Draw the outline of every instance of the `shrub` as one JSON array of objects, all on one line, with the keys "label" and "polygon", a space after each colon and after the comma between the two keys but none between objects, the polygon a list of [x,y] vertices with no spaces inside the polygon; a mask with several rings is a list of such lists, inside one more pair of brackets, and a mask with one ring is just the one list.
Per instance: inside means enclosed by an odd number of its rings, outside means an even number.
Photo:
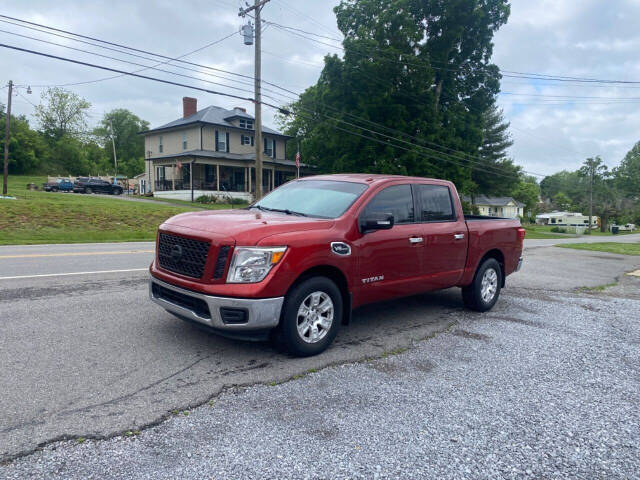
[{"label": "shrub", "polygon": [[217,197],[213,195],[201,195],[194,200],[198,203],[206,204],[210,204],[217,203]]},{"label": "shrub", "polygon": [[567,233],[567,232],[566,228],[564,228],[555,226],[553,227],[552,227],[550,231],[556,233]]}]

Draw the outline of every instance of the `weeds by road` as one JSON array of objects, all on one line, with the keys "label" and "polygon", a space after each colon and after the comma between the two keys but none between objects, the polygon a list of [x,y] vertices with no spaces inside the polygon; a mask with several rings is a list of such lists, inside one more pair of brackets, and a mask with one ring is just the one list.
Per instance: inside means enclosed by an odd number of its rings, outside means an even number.
[{"label": "weeds by road", "polygon": [[640,243],[626,243],[604,242],[599,243],[574,243],[558,245],[556,247],[603,252],[628,255],[640,255]]}]

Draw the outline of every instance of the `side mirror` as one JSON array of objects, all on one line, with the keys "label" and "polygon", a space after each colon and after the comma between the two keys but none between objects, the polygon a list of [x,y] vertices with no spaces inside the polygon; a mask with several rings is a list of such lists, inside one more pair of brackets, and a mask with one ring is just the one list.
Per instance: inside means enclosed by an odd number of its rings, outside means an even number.
[{"label": "side mirror", "polygon": [[361,218],[360,225],[361,232],[364,233],[370,232],[378,230],[388,230],[392,228],[394,224],[394,216],[391,214],[371,214]]}]

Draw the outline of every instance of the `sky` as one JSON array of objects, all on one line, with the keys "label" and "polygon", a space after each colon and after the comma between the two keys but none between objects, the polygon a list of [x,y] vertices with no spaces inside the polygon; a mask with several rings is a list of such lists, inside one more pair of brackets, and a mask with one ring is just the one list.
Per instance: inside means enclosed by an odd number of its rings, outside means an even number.
[{"label": "sky", "polygon": [[[514,142],[509,153],[526,171],[547,175],[565,169],[577,169],[586,157],[601,155],[608,167],[615,167],[640,137],[640,84],[619,86],[503,78],[498,103],[504,110]],[[253,46],[245,46],[237,31],[248,19],[238,17],[239,0],[135,1],[116,0],[100,2],[30,0],[26,2],[3,2],[0,13],[175,58],[217,41],[214,45],[187,56],[183,60],[253,77]],[[640,81],[640,31],[637,27],[640,16],[640,0],[552,0],[513,0],[509,21],[495,34],[493,62],[503,70],[578,77]],[[243,107],[252,112],[251,102],[128,77],[97,81],[115,74],[1,48],[0,53],[0,84],[5,86],[10,79],[19,87],[13,99],[13,111],[31,118],[45,86],[63,85],[90,101],[90,126],[96,125],[105,113],[115,108],[127,108],[156,127],[182,116],[182,96],[196,96],[199,108],[215,104],[226,108]],[[263,33],[262,79],[299,93],[316,82],[326,53],[340,53],[339,49],[304,39],[270,24]],[[133,72],[141,67],[14,35],[24,35],[124,59],[147,66],[161,62],[125,55],[0,21],[0,43],[22,47]],[[338,0],[270,0],[263,10],[263,19],[328,37],[341,38],[332,9]],[[196,80],[151,70],[140,73],[248,97],[254,96],[250,79],[210,70],[216,77],[160,65],[156,67],[204,79]],[[264,101],[279,104],[289,100],[274,94],[265,84]],[[277,129],[273,109],[263,108],[264,124]],[[33,94],[27,94],[26,86],[30,84]],[[0,99],[8,90],[2,89]]]}]

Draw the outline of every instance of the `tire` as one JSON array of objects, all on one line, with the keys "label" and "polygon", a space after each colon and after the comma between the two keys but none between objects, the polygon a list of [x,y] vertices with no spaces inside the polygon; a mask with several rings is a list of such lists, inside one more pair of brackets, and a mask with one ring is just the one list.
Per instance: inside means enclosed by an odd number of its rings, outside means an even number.
[{"label": "tire", "polygon": [[118,188],[119,189],[115,189],[113,192],[114,195],[120,195],[124,192],[122,190]]},{"label": "tire", "polygon": [[85,188],[85,193],[88,194],[92,194],[93,192],[91,188]]},{"label": "tire", "polygon": [[[290,292],[286,295],[279,325],[274,332],[273,339],[277,347],[293,355],[303,357],[315,355],[325,351],[336,337],[343,315],[343,302],[341,293],[335,283],[328,278],[319,276],[308,278],[292,288]],[[316,310],[318,305],[331,309],[324,311]],[[308,313],[304,314],[305,309]]]},{"label": "tire", "polygon": [[479,266],[474,276],[473,282],[469,285],[462,288],[462,294],[464,305],[468,308],[475,311],[484,312],[489,310],[494,306],[498,299],[500,294],[502,282],[502,271],[499,262],[493,258],[488,258]]}]

